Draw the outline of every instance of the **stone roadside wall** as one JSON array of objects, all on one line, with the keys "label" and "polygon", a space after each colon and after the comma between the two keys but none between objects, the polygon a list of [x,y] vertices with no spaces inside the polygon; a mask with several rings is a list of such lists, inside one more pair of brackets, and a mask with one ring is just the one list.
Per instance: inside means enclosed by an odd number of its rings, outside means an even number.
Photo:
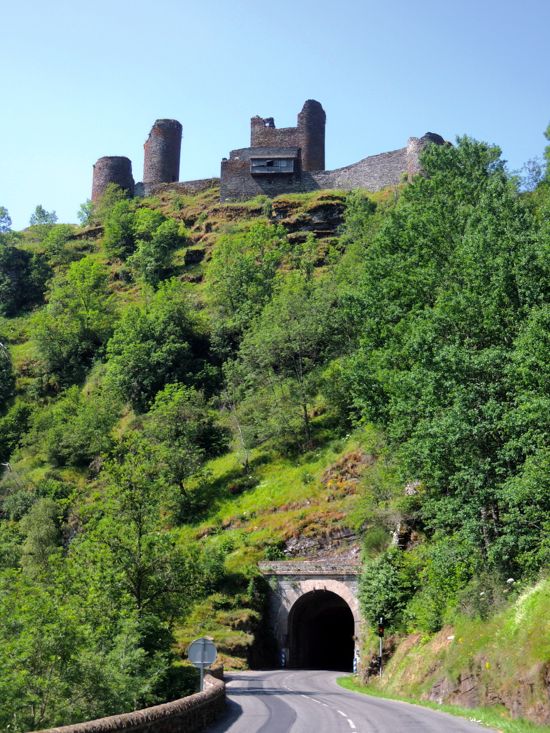
[{"label": "stone roadside wall", "polygon": [[203,691],[175,701],[132,712],[66,726],[47,729],[35,733],[113,733],[117,731],[148,733],[194,733],[202,730],[221,714],[225,706],[225,683],[211,675],[205,675],[205,687]]}]

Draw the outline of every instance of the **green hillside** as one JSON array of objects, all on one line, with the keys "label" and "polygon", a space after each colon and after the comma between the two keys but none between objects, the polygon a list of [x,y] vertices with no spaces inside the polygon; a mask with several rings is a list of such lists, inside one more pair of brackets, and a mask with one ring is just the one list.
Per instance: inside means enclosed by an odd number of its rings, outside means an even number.
[{"label": "green hillside", "polygon": [[[449,694],[467,666],[497,659],[503,690],[526,663],[517,647],[508,670],[503,659],[510,637],[498,631],[545,579],[549,561],[548,406],[550,172],[525,190],[506,170],[497,148],[465,138],[453,146],[428,146],[422,159],[426,173],[411,184],[378,193],[321,191],[221,205],[216,188],[190,197],[168,187],[154,198],[129,200],[113,186],[96,207],[83,206],[81,226],[60,224],[39,206],[29,229],[12,233],[6,210],[0,211],[0,591],[0,727],[17,732],[98,717],[178,697],[195,683],[183,659],[188,643],[198,635],[213,635],[227,667],[271,663],[271,645],[264,625],[266,592],[256,564],[263,559],[361,556],[365,569],[361,587],[362,610],[371,628],[362,653],[367,671],[374,651],[374,624],[381,614],[387,619],[387,659],[395,650],[392,692],[421,695],[447,678]],[[463,629],[487,630],[490,653],[476,647],[468,657],[452,650],[419,680],[402,671],[420,666],[400,645],[432,644]],[[544,683],[537,686],[528,704],[510,704],[504,692],[498,700],[514,713],[545,721]],[[548,681],[548,647],[544,643],[529,645],[529,664]],[[541,601],[529,619],[534,629],[545,611]]]}]

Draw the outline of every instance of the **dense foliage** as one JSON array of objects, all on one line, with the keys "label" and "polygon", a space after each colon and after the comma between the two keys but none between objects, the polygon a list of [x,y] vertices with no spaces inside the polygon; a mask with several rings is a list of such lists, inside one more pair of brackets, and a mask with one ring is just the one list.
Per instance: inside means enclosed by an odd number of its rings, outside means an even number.
[{"label": "dense foliage", "polygon": [[[56,223],[55,215],[37,207],[29,231],[10,233],[9,213],[0,207],[0,456],[4,471],[0,488],[0,673],[0,727],[16,732],[96,717],[179,695],[185,689],[174,652],[174,632],[209,601],[223,619],[230,602],[248,604],[250,619],[260,606],[250,567],[226,565],[238,537],[251,557],[280,555],[281,540],[270,535],[253,551],[244,523],[255,514],[247,508],[230,522],[198,529],[201,518],[212,516],[220,496],[238,495],[255,485],[257,464],[282,454],[306,462],[327,442],[367,428],[378,436],[369,478],[361,483],[353,523],[363,531],[366,569],[361,588],[363,611],[371,623],[383,614],[391,629],[435,631],[459,612],[486,616],[503,595],[506,578],[517,584],[535,578],[550,561],[548,414],[550,184],[548,172],[531,191],[521,192],[493,147],[463,137],[455,146],[429,146],[423,154],[424,176],[384,197],[354,191],[347,197],[345,219],[338,241],[321,251],[311,232],[293,236],[259,210],[254,221],[228,222],[211,242],[207,227],[201,235],[210,245],[200,277],[184,263],[190,235],[178,200],[129,200],[114,186],[99,204],[82,206],[83,229]],[[232,449],[242,460],[224,482],[212,476],[209,462]],[[396,530],[409,539],[388,547],[389,532]],[[303,500],[293,514],[298,527],[308,512]],[[304,469],[299,491],[315,479]]]}]

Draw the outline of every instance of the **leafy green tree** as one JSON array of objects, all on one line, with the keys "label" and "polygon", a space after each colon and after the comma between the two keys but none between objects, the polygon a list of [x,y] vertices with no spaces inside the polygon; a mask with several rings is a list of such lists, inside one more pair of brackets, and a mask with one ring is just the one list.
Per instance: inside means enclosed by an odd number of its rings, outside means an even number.
[{"label": "leafy green tree", "polygon": [[237,345],[246,329],[270,299],[278,269],[288,251],[288,244],[285,230],[282,226],[258,222],[245,229],[240,229],[222,236],[218,241],[207,270],[207,280],[211,288],[213,304],[217,313],[216,319],[218,324],[217,340],[222,351],[231,350]]},{"label": "leafy green tree", "polygon": [[[0,572],[0,613],[4,622],[0,625],[0,661],[3,673],[0,679],[0,726],[15,733],[90,719],[129,710],[158,700],[152,692],[158,670],[140,646],[136,620],[121,608],[116,621],[104,615],[101,620],[89,612],[93,609],[82,596],[69,592],[68,582],[70,577],[54,564],[48,584],[38,583],[34,577],[16,570]],[[98,595],[95,603],[101,605]]]},{"label": "leafy green tree", "polygon": [[[0,419],[0,463],[7,462],[11,454],[19,445],[24,435],[28,429],[31,410],[27,404],[16,400],[15,402]],[[2,401],[0,398],[0,405]]]},{"label": "leafy green tree", "polygon": [[22,567],[31,574],[37,573],[42,574],[49,570],[50,558],[58,550],[60,541],[60,530],[57,503],[51,499],[43,498],[35,502],[28,513],[20,522],[20,527],[25,538],[22,547]]},{"label": "leafy green tree", "polygon": [[363,315],[362,342],[355,359],[349,363],[353,371],[351,396],[363,417],[383,422],[399,450],[406,475],[421,479],[428,488],[423,503],[424,520],[430,529],[441,528],[450,533],[460,529],[487,553],[502,529],[500,489],[504,476],[517,469],[503,457],[503,424],[513,400],[507,374],[514,338],[530,309],[543,300],[547,272],[533,219],[503,167],[498,150],[463,138],[456,147],[428,146],[422,161],[427,174],[408,187],[369,247],[363,273],[353,307]]},{"label": "leafy green tree", "polygon": [[290,415],[301,417],[303,440],[307,445],[311,440],[310,411],[313,399],[318,392],[321,368],[324,364],[342,345],[344,333],[337,306],[337,295],[326,279],[316,283],[303,273],[292,272],[278,283],[273,296],[244,338],[241,346],[240,357],[247,376],[249,403],[253,402],[259,409],[259,421],[265,425],[270,423],[266,411],[273,416],[279,413],[282,420],[279,426],[284,429],[284,423],[291,427],[293,421]]},{"label": "leafy green tree", "polygon": [[74,233],[74,227],[67,224],[56,224],[50,228],[42,243],[51,264],[55,265],[62,264],[68,261],[69,257],[66,247],[67,242],[71,239]]},{"label": "leafy green tree", "polygon": [[93,202],[89,198],[83,203],[81,204],[77,213],[77,217],[81,226],[83,227],[91,225],[93,223],[94,213],[94,206]]},{"label": "leafy green tree", "polygon": [[391,547],[376,559],[366,563],[360,580],[359,597],[365,619],[373,626],[378,623],[379,618],[383,617],[388,628],[395,631],[400,628],[403,622],[403,615],[408,603],[413,596],[418,586],[418,579],[415,566],[404,553],[395,547]]},{"label": "leafy green tree", "polygon": [[108,451],[112,444],[111,431],[119,417],[120,409],[115,396],[102,389],[93,390],[91,394],[86,394],[79,386],[71,386],[50,405],[44,409],[35,413],[33,424],[28,440],[33,445],[42,449],[48,461],[54,465],[66,464],[79,465],[87,465],[96,457]]},{"label": "leafy green tree", "polygon": [[111,257],[116,257],[121,259],[125,259],[133,253],[136,247],[134,228],[134,212],[135,206],[133,202],[124,197],[115,201],[110,208],[107,208],[103,214],[103,220],[104,232],[103,241],[106,253]]},{"label": "leafy green tree", "polygon": [[0,206],[0,234],[6,233],[11,229],[12,221],[9,215],[7,208]]},{"label": "leafy green tree", "polygon": [[46,211],[42,205],[37,205],[33,213],[30,218],[29,222],[31,226],[35,226],[54,225],[57,221],[57,216],[55,211],[50,212]]},{"label": "leafy green tree", "polygon": [[[160,221],[162,222],[145,238],[137,238],[137,250],[128,258],[128,265],[148,286],[157,287],[161,280],[169,274],[172,267],[172,257],[173,251],[184,244],[186,240],[177,223],[173,220]],[[139,228],[136,224],[134,229],[136,236],[140,235]],[[140,213],[147,210],[139,210],[136,215]]]},{"label": "leafy green tree", "polygon": [[108,378],[117,391],[138,411],[145,411],[159,390],[167,384],[175,382],[196,386],[207,384],[212,377],[211,370],[207,363],[207,344],[198,327],[197,319],[191,309],[185,288],[178,281],[172,280],[162,284],[149,302],[143,306],[131,306],[123,315],[108,345]]},{"label": "leafy green tree", "polygon": [[9,232],[0,235],[0,315],[11,317],[23,310],[42,303],[47,281],[51,275],[51,271],[43,255],[37,253],[33,254],[18,247],[20,235]]},{"label": "leafy green tree", "polygon": [[89,256],[71,264],[66,275],[58,275],[52,283],[47,307],[36,315],[34,323],[34,335],[47,372],[55,375],[62,386],[81,380],[94,357],[101,352],[113,330],[114,308],[113,299],[108,287],[108,274],[105,268]]},{"label": "leafy green tree", "polygon": [[205,399],[203,394],[196,389],[179,384],[169,384],[157,394],[151,408],[144,421],[144,435],[147,439],[159,473],[169,486],[174,486],[174,510],[176,514],[188,515],[193,510],[192,499],[186,489],[186,480],[198,472],[204,459],[221,454],[227,447],[228,438],[227,431],[219,425],[217,414]]},{"label": "leafy green tree", "polygon": [[0,414],[4,413],[7,407],[8,402],[13,396],[15,389],[15,378],[10,354],[7,347],[0,336]]}]

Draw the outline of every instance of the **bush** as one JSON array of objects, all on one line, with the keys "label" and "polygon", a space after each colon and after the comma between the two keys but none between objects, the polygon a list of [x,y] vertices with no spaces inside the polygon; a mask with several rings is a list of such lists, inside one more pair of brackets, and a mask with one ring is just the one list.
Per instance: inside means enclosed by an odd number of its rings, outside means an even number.
[{"label": "bush", "polygon": [[88,399],[79,387],[73,386],[51,405],[36,414],[29,439],[32,444],[37,445],[44,451],[48,461],[55,465],[65,464],[86,465],[96,456],[108,451],[112,444],[111,431],[118,418],[119,412],[112,395],[101,391],[93,393]]},{"label": "bush", "polygon": [[404,609],[418,587],[418,581],[416,570],[405,553],[395,547],[391,547],[377,559],[365,565],[360,582],[360,601],[365,619],[374,626],[380,617],[384,617],[388,629],[397,629],[402,625]]}]

